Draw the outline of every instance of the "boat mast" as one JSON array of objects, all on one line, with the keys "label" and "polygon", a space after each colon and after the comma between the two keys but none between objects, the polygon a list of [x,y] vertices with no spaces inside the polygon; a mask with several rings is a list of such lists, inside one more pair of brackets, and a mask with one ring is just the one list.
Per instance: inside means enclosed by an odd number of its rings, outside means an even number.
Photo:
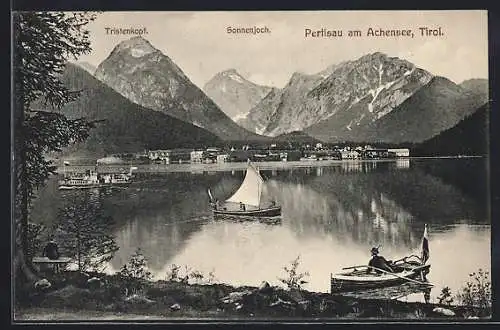
[{"label": "boat mast", "polygon": [[[258,208],[260,209],[261,205],[261,183],[262,182],[258,181],[258,204],[259,204]],[[258,168],[256,168],[256,170],[259,176],[260,176],[260,172]]]}]

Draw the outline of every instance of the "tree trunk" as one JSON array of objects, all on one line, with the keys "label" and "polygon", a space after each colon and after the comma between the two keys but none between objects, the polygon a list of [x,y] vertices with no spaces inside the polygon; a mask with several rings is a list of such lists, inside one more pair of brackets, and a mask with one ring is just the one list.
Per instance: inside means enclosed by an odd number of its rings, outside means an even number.
[{"label": "tree trunk", "polygon": [[[32,283],[38,279],[32,266],[31,260],[26,258],[28,249],[28,183],[26,175],[26,154],[23,130],[24,122],[24,106],[22,77],[15,74],[13,75],[14,85],[13,130],[14,149],[13,158],[14,182],[12,194],[14,196],[14,236],[12,240],[13,244],[13,271],[15,275],[14,280],[14,288],[19,287],[19,281],[25,281]],[[14,52],[14,66],[21,66],[19,55]],[[13,16],[14,26],[16,26],[17,17]],[[14,33],[14,42],[16,42],[17,33]]]},{"label": "tree trunk", "polygon": [[14,236],[13,240],[14,258],[14,264],[15,280],[26,280],[30,282],[36,281],[37,277],[34,273],[31,261],[27,256],[28,246],[28,197],[25,162],[25,154],[23,137],[20,130],[23,118],[23,110],[15,109],[15,114],[14,139],[15,143],[14,148],[14,174],[15,182],[14,186],[15,192],[13,192],[15,197],[14,210]]}]

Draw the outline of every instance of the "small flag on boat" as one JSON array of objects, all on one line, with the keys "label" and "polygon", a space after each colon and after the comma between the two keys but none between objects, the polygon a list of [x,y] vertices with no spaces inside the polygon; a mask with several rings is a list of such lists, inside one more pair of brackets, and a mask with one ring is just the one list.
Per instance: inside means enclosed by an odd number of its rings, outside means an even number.
[{"label": "small flag on boat", "polygon": [[424,265],[429,258],[430,254],[429,255],[429,251],[428,234],[427,225],[426,223],[422,240],[422,253],[421,260],[422,258],[422,262]]}]

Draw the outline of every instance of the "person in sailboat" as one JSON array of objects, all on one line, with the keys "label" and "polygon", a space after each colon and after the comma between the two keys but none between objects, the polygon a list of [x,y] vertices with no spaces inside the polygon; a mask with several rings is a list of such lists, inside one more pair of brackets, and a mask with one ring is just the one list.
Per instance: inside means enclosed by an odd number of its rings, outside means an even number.
[{"label": "person in sailboat", "polygon": [[245,205],[245,203],[244,205],[241,201],[239,204],[240,205],[240,209],[241,211],[245,211],[246,210]]},{"label": "person in sailboat", "polygon": [[372,257],[367,265],[370,266],[367,271],[367,273],[374,271],[375,271],[380,274],[380,271],[375,270],[370,267],[374,267],[388,272],[394,272],[393,268],[391,266],[392,261],[388,260],[386,260],[383,256],[379,255],[379,248],[374,246],[371,250]]}]

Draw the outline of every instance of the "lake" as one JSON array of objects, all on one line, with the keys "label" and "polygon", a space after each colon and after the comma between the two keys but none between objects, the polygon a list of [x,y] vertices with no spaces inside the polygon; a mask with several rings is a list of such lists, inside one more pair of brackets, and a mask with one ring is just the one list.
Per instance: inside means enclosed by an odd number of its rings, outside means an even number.
[{"label": "lake", "polygon": [[[128,188],[58,191],[56,176],[40,191],[31,213],[32,220],[52,226],[61,220],[60,209],[72,204],[79,204],[81,210],[96,204],[115,221],[111,230],[120,249],[106,267],[108,272],[118,271],[138,247],[147,258],[149,268],[156,279],[165,279],[173,263],[206,274],[213,272],[216,281],[237,285],[258,285],[264,280],[278,286],[278,278],[285,277],[284,267],[300,255],[299,271],[308,271],[306,290],[329,292],[330,275],[348,266],[367,264],[372,246],[380,245],[381,255],[394,260],[411,253],[419,255],[424,224],[428,224],[431,268],[428,278],[435,286],[430,297],[436,298],[444,286],[449,286],[454,294],[468,279],[470,274],[480,268],[489,271],[491,267],[490,240],[491,235],[488,200],[487,159],[404,159],[388,161],[340,161],[329,165],[294,168],[283,167],[260,170],[266,181],[266,196],[273,198],[283,207],[281,221],[276,224],[213,218],[208,202],[207,188],[220,200],[227,198],[237,189],[244,176],[243,170],[180,172],[168,172],[168,165],[161,171],[140,171]],[[412,295],[410,300],[421,300],[423,295]]]}]

